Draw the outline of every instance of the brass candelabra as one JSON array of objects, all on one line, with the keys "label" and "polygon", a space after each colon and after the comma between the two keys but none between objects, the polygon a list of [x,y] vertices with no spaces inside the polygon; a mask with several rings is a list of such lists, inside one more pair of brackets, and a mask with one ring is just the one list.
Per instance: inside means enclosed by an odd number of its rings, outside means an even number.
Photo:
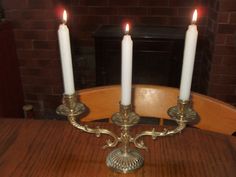
[{"label": "brass candelabra", "polygon": [[[171,107],[167,112],[170,117],[177,122],[178,126],[175,128],[170,130],[165,128],[161,131],[158,131],[154,129],[141,132],[141,133],[131,136],[129,129],[138,123],[140,118],[132,109],[132,105],[125,106],[120,104],[120,111],[112,116],[112,122],[117,125],[121,127],[121,131],[120,135],[117,135],[108,129],[104,129],[99,127],[93,128],[88,127],[87,125],[83,125],[77,122],[77,117],[83,113],[87,109],[84,105],[77,100],[76,94],[72,95],[63,95],[63,102],[57,109],[57,113],[61,115],[67,116],[70,123],[75,127],[85,132],[95,134],[98,138],[102,134],[106,134],[111,136],[113,140],[107,140],[103,148],[111,147],[115,147],[118,143],[122,143],[121,147],[114,150],[108,154],[106,161],[107,166],[117,172],[126,173],[131,172],[139,168],[143,165],[144,160],[141,154],[135,149],[147,149],[144,143],[140,138],[144,136],[150,136],[154,139],[158,138],[156,137],[171,135],[181,132],[185,128],[187,123],[192,121],[197,118],[197,114],[191,107],[190,101],[177,100],[177,106]],[[131,143],[137,148],[132,148],[128,145]]]}]

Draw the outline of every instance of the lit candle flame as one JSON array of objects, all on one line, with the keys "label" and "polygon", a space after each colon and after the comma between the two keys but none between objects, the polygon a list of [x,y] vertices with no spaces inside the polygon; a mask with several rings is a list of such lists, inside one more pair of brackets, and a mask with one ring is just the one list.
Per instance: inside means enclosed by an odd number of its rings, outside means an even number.
[{"label": "lit candle flame", "polygon": [[196,23],[198,14],[197,13],[197,9],[195,9],[193,14],[192,21],[193,24]]},{"label": "lit candle flame", "polygon": [[125,29],[125,33],[128,34],[130,29],[130,27],[128,23],[127,22]]},{"label": "lit candle flame", "polygon": [[65,9],[63,12],[63,23],[66,23],[67,21],[67,13]]}]

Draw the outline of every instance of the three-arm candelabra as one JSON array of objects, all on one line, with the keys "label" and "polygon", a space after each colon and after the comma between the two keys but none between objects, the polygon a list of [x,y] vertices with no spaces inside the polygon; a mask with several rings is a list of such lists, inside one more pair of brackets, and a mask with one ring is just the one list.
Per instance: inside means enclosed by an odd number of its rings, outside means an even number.
[{"label": "three-arm candelabra", "polygon": [[77,122],[77,117],[83,113],[87,109],[84,105],[77,100],[76,94],[71,95],[63,95],[63,104],[56,109],[58,114],[67,116],[68,120],[76,128],[88,133],[92,133],[99,137],[103,134],[109,135],[114,139],[110,140],[111,139],[107,140],[105,145],[103,148],[111,147],[115,147],[119,142],[123,144],[121,147],[114,150],[108,154],[106,161],[107,166],[117,172],[126,173],[131,172],[139,168],[143,165],[144,160],[140,153],[134,148],[130,148],[129,144],[133,143],[136,148],[143,149],[147,149],[144,143],[140,138],[144,136],[151,136],[153,140],[157,137],[171,135],[175,134],[182,131],[186,126],[187,122],[192,122],[197,117],[197,113],[192,109],[190,101],[186,101],[178,100],[177,105],[168,109],[168,114],[171,118],[177,122],[178,126],[175,128],[170,130],[165,128],[161,131],[157,131],[153,129],[149,131],[144,131],[132,137],[128,129],[138,123],[140,118],[132,109],[132,105],[125,106],[120,104],[120,111],[112,116],[112,122],[117,125],[121,127],[121,132],[119,136],[109,130],[98,127],[94,128],[91,128],[86,125],[82,125]]}]

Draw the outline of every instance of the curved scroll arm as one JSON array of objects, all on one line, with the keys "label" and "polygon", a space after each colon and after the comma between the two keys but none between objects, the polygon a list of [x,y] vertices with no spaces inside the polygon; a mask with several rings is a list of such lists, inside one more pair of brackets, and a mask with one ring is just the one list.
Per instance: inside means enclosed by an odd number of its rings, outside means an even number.
[{"label": "curved scroll arm", "polygon": [[77,101],[77,99],[76,94],[69,95],[65,95],[64,93],[63,98],[63,104],[62,104],[57,108],[56,112],[60,115],[68,116],[67,117],[68,119],[71,124],[76,128],[81,130],[85,132],[94,134],[98,137],[100,137],[102,133],[103,134],[109,135],[114,139],[112,140],[108,139],[103,147],[104,148],[111,147],[115,147],[118,143],[120,140],[114,133],[106,129],[103,129],[98,127],[94,128],[90,128],[86,125],[82,125],[77,122],[76,119],[78,116],[85,112],[86,108],[87,107],[83,104]]},{"label": "curved scroll arm", "polygon": [[85,132],[94,134],[97,136],[95,137],[100,137],[102,133],[103,134],[109,135],[114,139],[112,140],[108,139],[106,142],[106,143],[103,147],[104,149],[108,147],[114,147],[118,144],[119,140],[119,138],[112,132],[106,129],[103,129],[97,126],[96,128],[90,128],[86,125],[83,125],[85,126],[79,124],[76,120],[75,116],[68,116],[68,119],[71,124],[78,129],[79,129]]},{"label": "curved scroll arm", "polygon": [[164,130],[159,132],[160,131],[155,131],[154,127],[151,131],[144,131],[136,135],[132,140],[133,144],[134,142],[135,147],[142,149],[148,150],[147,149],[147,148],[144,144],[143,140],[138,140],[143,136],[152,136],[152,139],[157,139],[155,138],[163,136],[172,135],[180,132],[186,127],[186,123],[182,122],[178,122],[178,126],[174,129],[173,130],[169,130],[165,128]]}]

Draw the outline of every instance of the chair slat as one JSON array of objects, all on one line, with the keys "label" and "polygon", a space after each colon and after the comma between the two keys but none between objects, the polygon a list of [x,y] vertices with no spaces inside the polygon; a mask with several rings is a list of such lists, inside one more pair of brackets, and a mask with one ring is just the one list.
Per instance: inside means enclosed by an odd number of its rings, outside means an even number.
[{"label": "chair slat", "polygon": [[[205,95],[200,94],[196,93],[192,93],[193,109],[197,111],[200,117],[200,122],[195,126],[204,129],[222,133],[227,134],[231,134],[236,131],[236,108],[228,104]],[[153,85],[134,85],[132,94],[133,94],[132,101],[134,110],[138,114],[143,117],[155,117],[160,118],[169,119],[167,112],[168,108],[176,105],[179,92],[179,90],[175,88]],[[109,118],[115,113],[119,111],[120,93],[120,88],[121,89],[119,85],[114,85],[112,86],[108,86],[91,88],[78,91],[78,96],[81,102],[82,102],[88,107],[90,111],[86,116],[82,118],[82,121],[91,121],[105,118]]]}]

